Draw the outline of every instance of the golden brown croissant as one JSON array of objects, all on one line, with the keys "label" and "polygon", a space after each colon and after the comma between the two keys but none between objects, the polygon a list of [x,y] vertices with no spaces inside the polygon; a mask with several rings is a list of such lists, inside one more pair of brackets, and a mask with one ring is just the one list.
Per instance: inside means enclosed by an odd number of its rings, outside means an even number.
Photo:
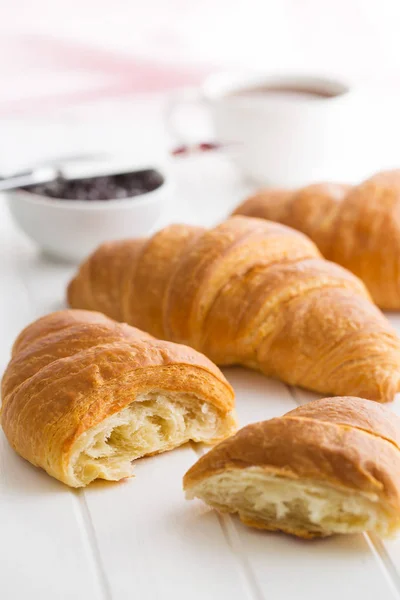
[{"label": "golden brown croissant", "polygon": [[239,364],[251,367],[291,384],[334,395],[352,394],[380,401],[390,401],[399,388],[400,372],[400,342],[386,319],[372,303],[362,282],[348,271],[323,259],[316,247],[306,236],[282,225],[245,217],[234,217],[211,230],[181,225],[169,226],[148,239],[104,244],[83,264],[68,290],[68,300],[72,307],[98,310],[143,329],[158,337],[187,344],[202,352],[219,365]]},{"label": "golden brown croissant", "polygon": [[26,328],[18,337],[13,347],[12,358],[2,379],[2,426],[10,444],[19,454],[54,477],[73,487],[85,486],[96,478],[118,480],[132,475],[131,461],[142,456],[170,450],[190,440],[212,443],[223,439],[236,430],[233,408],[234,397],[232,389],[216,366],[191,348],[154,339],[150,335],[124,324],[118,324],[99,313],[65,310],[43,317]]},{"label": "golden brown croissant", "polygon": [[233,213],[276,221],[292,227],[308,235],[315,243],[326,258],[342,265],[360,277],[366,285],[377,305],[384,309],[400,309],[400,170],[378,174],[359,185],[354,187],[336,184],[314,184],[296,191],[282,190],[262,190],[241,204]]},{"label": "golden brown croissant", "polygon": [[317,400],[277,418],[247,426],[203,456],[184,476],[184,488],[189,498],[198,497],[217,509],[237,514],[246,525],[269,530],[279,530],[305,538],[327,536],[336,533],[353,533],[369,530],[385,536],[400,528],[400,419],[384,407],[359,398],[344,397]]}]

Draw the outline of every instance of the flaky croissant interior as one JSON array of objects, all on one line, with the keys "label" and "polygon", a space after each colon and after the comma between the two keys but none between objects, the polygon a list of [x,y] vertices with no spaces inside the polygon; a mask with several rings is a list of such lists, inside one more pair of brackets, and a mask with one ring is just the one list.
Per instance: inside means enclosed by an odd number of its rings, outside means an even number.
[{"label": "flaky croissant interior", "polygon": [[157,393],[140,394],[132,403],[119,412],[107,418],[81,435],[73,446],[70,464],[70,476],[75,482],[76,486],[86,485],[96,479],[116,480],[133,475],[132,461],[143,456],[165,451],[177,447],[190,440],[200,442],[211,443],[229,435],[235,428],[234,416],[221,415],[215,407],[189,394],[161,391]]},{"label": "flaky croissant interior", "polygon": [[376,494],[336,487],[321,481],[292,479],[271,473],[260,467],[251,467],[244,469],[229,469],[206,478],[199,482],[186,493],[188,498],[198,497],[217,509],[224,512],[238,513],[243,523],[263,529],[272,530],[278,529],[304,537],[321,537],[339,533],[355,533],[365,531],[371,531],[384,536],[390,535],[398,525],[399,518]]}]

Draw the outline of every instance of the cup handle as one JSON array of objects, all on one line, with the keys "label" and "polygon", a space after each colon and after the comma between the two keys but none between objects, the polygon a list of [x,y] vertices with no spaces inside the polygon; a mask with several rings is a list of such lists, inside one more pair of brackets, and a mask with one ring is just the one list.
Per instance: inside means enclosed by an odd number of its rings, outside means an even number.
[{"label": "cup handle", "polygon": [[170,98],[165,110],[165,121],[168,134],[180,144],[184,145],[193,143],[194,133],[183,129],[179,122],[179,117],[180,109],[189,105],[197,106],[201,111],[207,111],[208,108],[206,99],[202,95],[198,88],[185,88]]}]

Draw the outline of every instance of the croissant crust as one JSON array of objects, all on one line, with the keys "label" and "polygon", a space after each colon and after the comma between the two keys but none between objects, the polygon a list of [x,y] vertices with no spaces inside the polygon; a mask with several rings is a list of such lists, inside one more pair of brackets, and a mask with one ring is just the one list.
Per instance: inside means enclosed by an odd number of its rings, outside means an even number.
[{"label": "croissant crust", "polygon": [[400,310],[400,170],[379,173],[357,186],[352,186],[328,183],[311,185],[295,191],[270,189],[261,190],[241,204],[233,213],[276,221],[295,228],[309,236],[316,244],[325,257],[344,266],[362,279],[377,305],[383,309]]},{"label": "croissant crust", "polygon": [[225,438],[236,429],[233,391],[217,367],[203,355],[188,347],[155,339],[148,334],[125,324],[119,324],[99,313],[76,310],[65,310],[43,317],[26,328],[15,341],[10,362],[2,379],[2,426],[10,444],[22,457],[45,470],[54,477],[73,487],[83,486],[98,478],[116,480],[132,475],[131,461],[142,456],[169,450],[190,440],[212,443]]},{"label": "croissant crust", "polygon": [[68,300],[71,307],[101,311],[159,337],[192,346],[220,365],[238,364],[250,367],[290,384],[305,387],[323,394],[359,396],[383,402],[392,400],[399,388],[400,370],[400,342],[387,320],[373,304],[363,283],[351,273],[338,265],[324,260],[313,242],[304,235],[285,226],[260,219],[236,216],[210,230],[182,225],[169,226],[147,239],[104,244],[83,263],[68,289]]},{"label": "croissant crust", "polygon": [[247,426],[202,457],[184,476],[184,487],[189,498],[198,497],[219,510],[237,513],[245,524],[263,529],[282,531],[306,538],[326,536],[336,533],[354,533],[366,530],[374,531],[380,535],[389,535],[400,528],[400,419],[383,407],[359,398],[344,397],[318,400],[294,410],[281,417]]}]

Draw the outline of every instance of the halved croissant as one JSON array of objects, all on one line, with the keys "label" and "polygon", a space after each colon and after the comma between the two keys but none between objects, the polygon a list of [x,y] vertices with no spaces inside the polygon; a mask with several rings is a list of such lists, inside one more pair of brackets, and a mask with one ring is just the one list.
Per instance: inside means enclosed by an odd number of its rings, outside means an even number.
[{"label": "halved croissant", "polygon": [[317,184],[308,186],[299,190],[262,190],[248,199],[237,208],[234,213],[276,221],[292,227],[308,235],[315,243],[326,258],[342,265],[360,277],[366,285],[377,305],[384,309],[400,309],[400,170],[380,173],[355,187],[337,184]]},{"label": "halved croissant", "polygon": [[257,369],[269,376],[325,394],[361,396],[383,402],[391,400],[399,389],[400,375],[400,341],[386,319],[372,303],[362,282],[348,271],[323,259],[316,247],[306,236],[282,225],[252,218],[234,217],[210,230],[182,225],[169,226],[147,239],[104,244],[84,262],[68,289],[68,300],[71,307],[98,310],[143,329],[158,337],[187,344],[202,352],[219,365],[239,364]]},{"label": "halved croissant", "polygon": [[388,536],[400,527],[400,419],[383,407],[363,399],[346,397],[318,400],[292,411],[281,417],[247,426],[203,456],[184,476],[184,488],[189,498],[198,497],[217,509],[237,514],[245,524],[262,529],[279,530],[305,538],[327,536],[337,533],[355,533],[367,530]]},{"label": "halved croissant", "polygon": [[217,367],[205,357],[190,348],[159,340],[125,324],[118,324],[101,314],[84,311],[65,310],[43,317],[26,328],[18,337],[13,348],[12,357],[2,380],[2,406],[1,423],[10,444],[20,455],[52,476],[73,487],[85,486],[96,478],[115,480],[131,476],[133,472],[131,461],[139,457],[169,450],[190,440],[212,443],[223,439],[237,429],[233,411],[234,397],[232,389]]}]

